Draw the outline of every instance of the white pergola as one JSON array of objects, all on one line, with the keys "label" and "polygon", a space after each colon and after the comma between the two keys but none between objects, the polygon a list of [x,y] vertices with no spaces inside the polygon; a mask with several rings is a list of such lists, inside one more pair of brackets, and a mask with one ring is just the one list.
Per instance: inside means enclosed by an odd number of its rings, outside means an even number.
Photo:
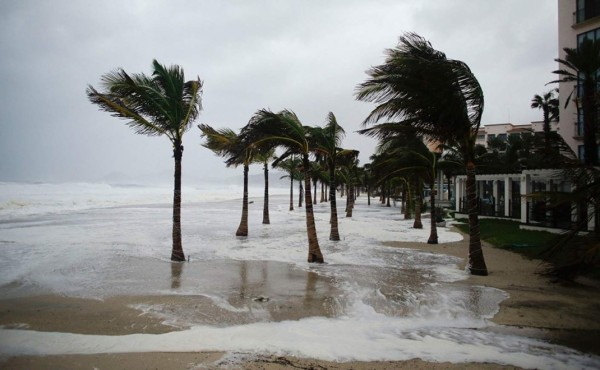
[{"label": "white pergola", "polygon": [[[502,174],[491,174],[477,175],[476,180],[477,194],[478,198],[493,197],[494,200],[502,200],[494,202],[496,208],[494,212],[507,216],[511,214],[510,207],[516,194],[512,191],[514,182],[518,183],[518,193],[520,205],[520,223],[527,223],[527,203],[524,197],[536,190],[563,191],[571,191],[571,185],[568,179],[564,178],[563,171],[556,169],[544,169],[542,170],[524,170],[520,173]],[[455,188],[456,211],[460,211],[460,206],[463,199],[466,199],[466,176],[456,176]],[[487,194],[485,189],[488,188],[491,181],[491,194]],[[503,206],[504,210],[498,209]],[[589,225],[593,229],[593,224]],[[503,182],[503,186],[499,185]],[[503,187],[503,191],[499,190]]]}]

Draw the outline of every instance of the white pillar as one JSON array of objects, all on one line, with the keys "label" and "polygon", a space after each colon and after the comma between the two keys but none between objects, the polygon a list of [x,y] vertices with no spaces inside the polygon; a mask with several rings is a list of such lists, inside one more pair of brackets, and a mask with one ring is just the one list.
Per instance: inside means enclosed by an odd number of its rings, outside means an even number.
[{"label": "white pillar", "polygon": [[442,200],[444,200],[443,193],[443,175],[442,171],[437,171],[437,199],[441,201]]},{"label": "white pillar", "polygon": [[521,223],[526,223],[528,215],[527,214],[527,200],[524,196],[531,192],[531,176],[522,174],[521,177],[520,191],[521,199]]},{"label": "white pillar", "polygon": [[504,213],[506,217],[508,217],[510,213],[510,205],[512,202],[512,182],[510,177],[506,177],[504,180],[505,185],[504,186]]},{"label": "white pillar", "polygon": [[495,216],[498,212],[499,208],[499,192],[498,185],[499,181],[497,180],[493,180],[492,184],[493,186],[492,195],[494,203],[494,208]]},{"label": "white pillar", "polygon": [[462,198],[462,192],[463,180],[460,178],[456,177],[455,180],[454,199],[455,197],[455,209],[457,212],[460,211],[460,206]]}]

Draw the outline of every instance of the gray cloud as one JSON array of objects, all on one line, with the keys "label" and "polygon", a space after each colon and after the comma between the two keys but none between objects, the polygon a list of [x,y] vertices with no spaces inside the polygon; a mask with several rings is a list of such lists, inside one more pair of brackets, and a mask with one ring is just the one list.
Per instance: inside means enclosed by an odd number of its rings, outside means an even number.
[{"label": "gray cloud", "polygon": [[[450,57],[467,62],[480,80],[486,95],[485,123],[505,122],[524,123],[541,118],[539,113],[528,108],[531,97],[550,88],[543,85],[552,79],[553,59],[557,54],[556,4],[543,0],[490,2],[473,0],[429,1],[185,1],[45,1],[25,0],[20,2],[0,1],[0,180],[53,181],[73,181],[96,180],[111,172],[139,176],[168,174],[172,167],[171,149],[167,138],[150,138],[136,135],[120,121],[90,104],[84,94],[87,84],[97,85],[101,75],[120,66],[129,72],[150,72],[151,59],[156,58],[163,64],[181,64],[188,79],[198,76],[204,80],[204,110],[198,121],[220,127],[240,128],[260,108],[292,108],[306,124],[322,124],[328,112],[333,111],[348,133],[344,146],[361,149],[361,162],[366,162],[374,147],[372,140],[353,134],[371,108],[370,104],[354,101],[354,87],[365,79],[364,70],[383,61],[384,49],[395,46],[398,36],[405,31],[419,32]],[[185,136],[184,181],[201,181],[207,177],[237,174],[234,170],[225,170],[221,160],[200,146],[199,132],[195,127]]]}]

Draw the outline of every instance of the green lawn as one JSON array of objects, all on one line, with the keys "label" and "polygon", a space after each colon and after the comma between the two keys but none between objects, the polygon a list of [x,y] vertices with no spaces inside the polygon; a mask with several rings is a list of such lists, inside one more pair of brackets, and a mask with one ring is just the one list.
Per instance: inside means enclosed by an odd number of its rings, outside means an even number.
[{"label": "green lawn", "polygon": [[[480,219],[480,231],[481,239],[497,247],[514,251],[524,255],[530,258],[538,257],[539,253],[546,249],[554,243],[560,235],[542,231],[521,230],[519,227],[520,223],[515,221],[494,219]],[[454,224],[462,231],[468,234],[469,230],[468,223],[461,223]]]}]

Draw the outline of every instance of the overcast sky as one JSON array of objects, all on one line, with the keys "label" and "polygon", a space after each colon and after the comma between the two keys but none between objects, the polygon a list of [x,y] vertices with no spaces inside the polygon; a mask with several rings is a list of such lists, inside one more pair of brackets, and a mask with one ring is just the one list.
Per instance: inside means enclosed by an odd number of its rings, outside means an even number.
[{"label": "overcast sky", "polygon": [[[151,73],[151,61],[155,58],[163,64],[177,64],[183,66],[187,80],[200,76],[204,82],[203,111],[193,128],[184,135],[183,182],[238,174],[235,169],[224,170],[223,161],[202,146],[197,123],[237,129],[246,124],[254,112],[262,108],[294,110],[305,125],[322,125],[331,110],[348,133],[343,146],[361,150],[361,163],[367,162],[375,145],[374,141],[354,133],[373,106],[354,99],[355,86],[365,80],[367,68],[384,62],[384,49],[394,47],[403,32],[419,33],[450,58],[467,62],[479,80],[485,95],[484,124],[511,122],[521,124],[541,119],[541,112],[529,108],[532,95],[548,91],[557,53],[557,5],[555,0],[473,0],[283,1],[208,1],[196,0],[132,1],[0,0],[0,181],[96,181],[123,174],[135,178],[164,178],[166,183],[172,180],[172,148],[167,138],[138,136],[120,120],[100,111],[86,99],[85,90],[89,83],[99,88],[100,75],[120,67],[131,73]],[[259,173],[261,168],[254,166],[250,172]]]}]

